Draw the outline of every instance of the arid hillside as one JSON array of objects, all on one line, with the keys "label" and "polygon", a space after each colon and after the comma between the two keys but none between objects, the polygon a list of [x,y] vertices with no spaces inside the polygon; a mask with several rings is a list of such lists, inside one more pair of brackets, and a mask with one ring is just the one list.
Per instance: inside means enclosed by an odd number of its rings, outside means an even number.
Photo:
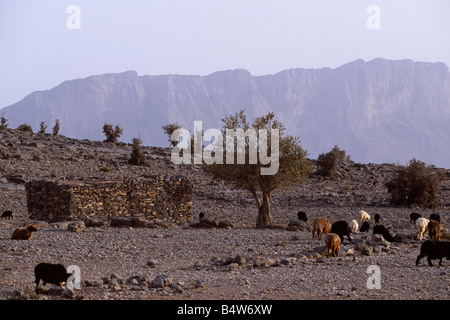
[{"label": "arid hillside", "polygon": [[[338,167],[338,178],[329,180],[313,174],[297,186],[273,192],[272,213],[275,225],[271,228],[255,228],[257,210],[253,197],[245,191],[232,189],[205,176],[201,165],[174,165],[170,158],[170,149],[143,147],[146,161],[142,166],[129,165],[131,145],[72,139],[62,136],[25,133],[15,130],[0,131],[0,211],[11,210],[14,218],[0,220],[0,297],[26,299],[314,299],[448,299],[449,283],[448,261],[444,259],[442,267],[429,266],[424,257],[417,268],[415,262],[423,240],[416,240],[417,230],[408,218],[410,213],[417,212],[427,219],[431,213],[440,213],[442,229],[445,236],[450,220],[450,172],[442,169],[445,179],[438,193],[438,208],[434,210],[415,207],[394,207],[389,204],[389,195],[384,185],[395,173],[396,166],[392,164],[362,164],[346,160]],[[91,226],[82,222],[78,228],[69,222],[51,223],[29,220],[24,183],[34,180],[106,180],[146,176],[161,175],[184,176],[193,184],[193,205],[194,223],[198,222],[198,213],[204,212],[208,220],[227,221],[227,227],[192,226],[161,228],[118,228],[107,225]],[[311,238],[312,219],[325,216],[332,223],[339,220],[358,220],[361,208],[372,216],[369,233],[355,232],[351,241],[344,237],[338,257],[326,257],[324,239]],[[33,269],[40,261],[80,266],[82,284],[81,289],[67,290],[52,289],[51,284],[35,291]],[[402,236],[402,242],[390,242],[372,234],[374,213],[381,214],[381,223],[394,235]],[[10,240],[13,230],[30,222],[36,223],[38,230],[29,241]],[[382,289],[371,289],[366,286],[367,269],[372,264],[381,268]],[[305,211],[309,217],[306,224],[297,228],[297,211]]]}]

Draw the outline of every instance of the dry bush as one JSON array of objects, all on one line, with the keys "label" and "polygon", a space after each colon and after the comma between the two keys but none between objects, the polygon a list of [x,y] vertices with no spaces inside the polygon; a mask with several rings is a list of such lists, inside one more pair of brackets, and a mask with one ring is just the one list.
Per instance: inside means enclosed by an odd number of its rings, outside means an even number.
[{"label": "dry bush", "polygon": [[437,193],[441,185],[443,179],[442,175],[438,172],[434,166],[428,166],[423,162],[413,159],[412,159],[408,166],[400,167],[397,171],[395,177],[390,181],[385,184],[391,196],[390,203],[394,205],[410,205],[414,204],[424,208],[436,208],[437,197]]},{"label": "dry bush", "polygon": [[22,124],[16,129],[22,132],[26,132],[33,133],[33,129],[32,129],[31,125],[24,123],[26,124]]},{"label": "dry bush", "polygon": [[103,141],[106,142],[118,143],[118,138],[122,135],[123,131],[124,130],[117,125],[113,128],[113,126],[109,124],[105,123],[103,127],[103,131],[106,137],[107,138]]},{"label": "dry bush", "polygon": [[56,119],[54,127],[52,129],[52,134],[54,135],[58,135],[60,130],[60,123],[59,119]]},{"label": "dry bush", "polygon": [[166,126],[162,126],[164,133],[168,135],[168,139],[171,145],[172,146],[176,146],[178,143],[178,141],[172,141],[171,139],[172,133],[176,130],[181,128],[181,126],[179,124],[175,123],[172,123],[168,124],[164,125]]},{"label": "dry bush", "polygon": [[141,145],[142,143],[141,139],[137,138],[133,138],[132,143],[132,152],[129,161],[130,164],[137,165],[141,165],[144,163],[145,159],[145,157],[141,149]]},{"label": "dry bush", "polygon": [[0,118],[0,130],[6,130],[8,126],[7,121],[9,120],[5,118],[4,113],[2,113],[2,116]]},{"label": "dry bush", "polygon": [[336,144],[333,149],[329,152],[325,154],[320,154],[317,161],[319,168],[315,173],[325,177],[336,178],[336,171],[339,161],[346,159],[346,153],[344,150],[340,150]]},{"label": "dry bush", "polygon": [[41,121],[40,124],[40,129],[38,133],[41,134],[45,134],[46,132],[47,127],[44,121]]}]

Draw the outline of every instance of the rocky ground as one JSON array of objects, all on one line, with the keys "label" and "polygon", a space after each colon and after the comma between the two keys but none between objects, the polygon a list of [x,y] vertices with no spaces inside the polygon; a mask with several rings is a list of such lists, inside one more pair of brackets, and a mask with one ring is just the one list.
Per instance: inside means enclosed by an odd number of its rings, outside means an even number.
[{"label": "rocky ground", "polygon": [[[10,130],[0,132],[0,213],[8,209],[14,211],[14,220],[0,220],[0,299],[84,299],[221,300],[376,299],[448,299],[450,290],[450,261],[444,260],[442,267],[428,265],[424,258],[417,268],[415,263],[422,241],[415,239],[416,229],[409,221],[410,212],[418,212],[427,218],[434,210],[389,206],[389,195],[383,184],[394,174],[395,166],[391,164],[360,164],[347,161],[339,168],[340,178],[331,180],[312,175],[300,185],[275,192],[272,199],[272,212],[275,226],[270,228],[255,228],[256,208],[252,197],[244,191],[237,191],[209,179],[203,172],[201,166],[173,165],[170,159],[170,149],[144,147],[147,163],[143,166],[132,166],[127,163],[131,150],[131,145],[75,140],[60,136],[32,134]],[[37,179],[110,179],[167,173],[189,177],[193,185],[193,211],[196,218],[202,210],[209,220],[227,221],[232,225],[226,228],[198,228],[173,226],[169,228],[115,228],[107,225],[72,229],[70,222],[50,223],[35,221],[39,228],[30,241],[10,241],[12,230],[29,222],[24,183]],[[372,215],[381,214],[381,222],[393,233],[405,236],[402,242],[390,243],[369,233],[355,233],[351,242],[344,240],[339,256],[327,258],[323,253],[325,241],[311,238],[310,226],[313,218],[321,216],[332,221],[357,219],[360,208]],[[78,266],[81,274],[81,289],[71,289],[48,286],[35,289],[33,269],[40,261]],[[439,212],[445,231],[449,222],[450,173],[445,171],[445,180],[439,192]],[[305,229],[295,230],[292,225],[299,210],[306,211],[309,219]],[[380,288],[370,288],[374,278],[367,268],[374,265],[380,269]]]}]

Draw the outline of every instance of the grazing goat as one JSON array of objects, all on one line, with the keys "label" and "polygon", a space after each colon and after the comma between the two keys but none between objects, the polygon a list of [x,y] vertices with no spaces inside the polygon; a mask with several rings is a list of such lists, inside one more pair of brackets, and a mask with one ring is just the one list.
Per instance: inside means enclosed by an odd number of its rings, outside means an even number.
[{"label": "grazing goat", "polygon": [[380,218],[381,218],[379,214],[377,214],[379,213],[375,214],[374,219],[376,224],[378,224],[380,222]]},{"label": "grazing goat", "polygon": [[370,219],[370,215],[366,212],[364,210],[360,210],[360,221],[365,221],[363,220],[369,221]]},{"label": "grazing goat", "polygon": [[60,286],[63,282],[67,282],[68,277],[73,274],[68,273],[65,267],[61,264],[40,263],[34,268],[35,279],[35,283],[37,287],[39,285],[41,278],[43,281],[43,285],[47,285],[45,284],[48,283],[54,284]]},{"label": "grazing goat", "polygon": [[307,220],[307,216],[306,212],[302,211],[299,211],[297,214],[298,220],[300,220],[306,222],[307,222],[308,218]]},{"label": "grazing goat", "polygon": [[442,267],[442,259],[445,258],[450,261],[450,242],[444,241],[426,240],[422,245],[420,249],[420,253],[416,260],[416,266],[418,266],[420,259],[426,256],[429,264],[429,266],[433,266],[432,261],[430,260],[440,259],[439,264]]},{"label": "grazing goat", "polygon": [[355,219],[351,221],[350,224],[351,231],[352,233],[356,233],[358,231],[359,227],[359,224],[358,223]]},{"label": "grazing goat", "polygon": [[329,221],[325,218],[315,218],[313,221],[312,239],[314,239],[314,235],[317,230],[318,239],[321,240],[321,237],[322,233],[328,234],[329,233],[331,229],[331,225]]},{"label": "grazing goat", "polygon": [[373,234],[381,234],[385,240],[386,240],[390,242],[397,242],[397,240],[390,234],[389,230],[382,225],[375,225],[373,229]]},{"label": "grazing goat", "polygon": [[340,238],[341,242],[343,242],[343,237],[346,236],[347,236],[349,242],[350,241],[352,240],[350,236],[351,230],[347,222],[343,220],[341,220],[336,222],[335,222],[332,224],[330,232],[333,233],[337,234]]},{"label": "grazing goat", "polygon": [[429,217],[430,222],[432,220],[436,221],[440,223],[440,215],[436,213],[432,213],[434,214],[430,214],[430,219]]},{"label": "grazing goat", "polygon": [[431,240],[440,240],[441,235],[440,230],[440,224],[439,222],[434,220],[430,220],[428,224],[428,233]]},{"label": "grazing goat", "polygon": [[335,257],[339,254],[341,241],[339,235],[330,232],[326,235],[325,240],[327,256],[328,258],[330,254],[330,251],[334,258]]},{"label": "grazing goat", "polygon": [[16,240],[30,240],[32,236],[32,232],[37,231],[38,231],[38,228],[35,226],[31,224],[30,224],[25,227],[16,229],[13,233],[11,239]]},{"label": "grazing goat", "polygon": [[416,226],[418,234],[419,240],[422,240],[423,238],[424,233],[426,233],[428,229],[428,226],[429,220],[425,218],[420,218],[416,220]]},{"label": "grazing goat", "polygon": [[421,218],[421,214],[417,213],[411,213],[410,216],[410,221],[413,223],[415,223],[417,219]]},{"label": "grazing goat", "polygon": [[12,219],[12,212],[11,210],[7,210],[6,212],[5,210],[1,216],[2,219]]},{"label": "grazing goat", "polygon": [[370,226],[368,222],[366,221],[364,221],[361,226],[360,231],[361,232],[368,232],[370,228]]}]

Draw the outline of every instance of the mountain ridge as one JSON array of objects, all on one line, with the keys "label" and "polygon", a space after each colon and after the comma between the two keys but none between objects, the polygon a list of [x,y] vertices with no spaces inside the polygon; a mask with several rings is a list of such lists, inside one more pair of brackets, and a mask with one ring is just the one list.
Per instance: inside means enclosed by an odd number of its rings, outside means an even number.
[{"label": "mountain ridge", "polygon": [[194,120],[202,120],[204,129],[221,127],[220,119],[244,108],[248,117],[252,118],[273,111],[286,127],[289,133],[298,136],[312,157],[329,150],[336,144],[355,160],[367,163],[396,162],[402,164],[414,157],[427,163],[450,168],[450,130],[447,125],[450,119],[450,75],[448,66],[441,62],[415,62],[411,60],[389,60],[378,58],[367,62],[359,59],[333,69],[327,67],[316,69],[292,68],[268,75],[253,75],[245,69],[222,70],[206,75],[138,75],[136,71],[95,75],[80,79],[68,80],[49,90],[33,92],[20,101],[0,110],[9,121],[11,128],[26,122],[37,129],[41,120],[51,127],[56,119],[61,120],[61,133],[74,138],[96,140],[105,139],[102,130],[104,122],[120,125],[124,130],[122,141],[128,141],[139,135],[146,145],[168,146],[167,138],[160,127],[170,122],[176,122],[191,130]]}]

